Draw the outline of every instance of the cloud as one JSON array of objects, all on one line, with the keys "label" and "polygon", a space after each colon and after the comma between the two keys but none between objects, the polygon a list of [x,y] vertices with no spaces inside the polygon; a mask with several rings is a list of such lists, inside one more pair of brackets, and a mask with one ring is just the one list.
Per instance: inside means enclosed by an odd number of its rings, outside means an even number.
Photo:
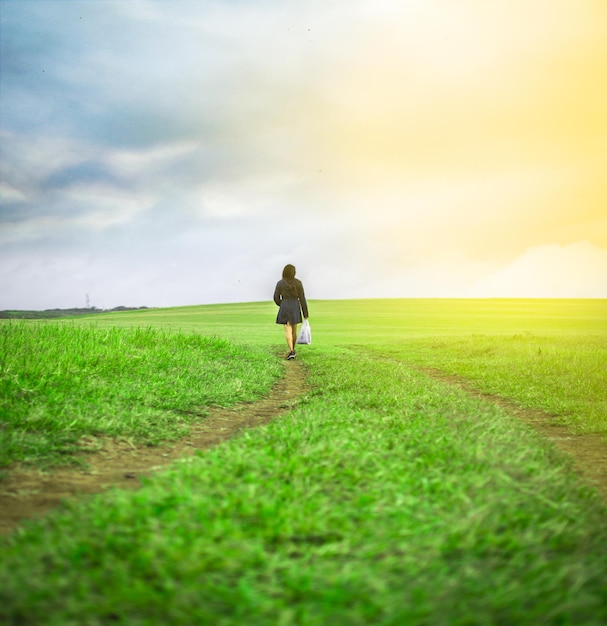
[{"label": "cloud", "polygon": [[[266,0],[253,3],[220,1],[48,2],[3,2],[2,17],[0,115],[0,261],[3,266],[0,308],[67,301],[84,290],[108,306],[124,304],[126,295],[148,305],[262,299],[284,263],[293,261],[311,280],[310,290],[319,297],[442,295],[466,294],[493,272],[492,292],[511,289],[502,274],[519,256],[543,269],[544,255],[525,251],[566,248],[583,240],[596,249],[607,249],[605,162],[607,158],[607,95],[602,78],[607,72],[606,8],[590,1],[495,2],[434,0],[305,2]],[[595,281],[583,293],[604,293]],[[593,273],[580,261],[576,271]]]}]

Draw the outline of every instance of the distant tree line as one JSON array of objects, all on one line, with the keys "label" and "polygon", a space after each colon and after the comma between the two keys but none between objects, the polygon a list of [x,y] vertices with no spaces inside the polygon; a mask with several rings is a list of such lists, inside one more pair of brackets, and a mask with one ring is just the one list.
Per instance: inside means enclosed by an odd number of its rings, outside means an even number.
[{"label": "distant tree line", "polygon": [[139,307],[133,307],[120,306],[110,309],[99,309],[95,307],[85,308],[53,309],[49,309],[41,311],[19,310],[6,310],[0,311],[0,319],[44,319],[66,317],[97,314],[107,312],[145,310],[149,308],[145,306]]}]

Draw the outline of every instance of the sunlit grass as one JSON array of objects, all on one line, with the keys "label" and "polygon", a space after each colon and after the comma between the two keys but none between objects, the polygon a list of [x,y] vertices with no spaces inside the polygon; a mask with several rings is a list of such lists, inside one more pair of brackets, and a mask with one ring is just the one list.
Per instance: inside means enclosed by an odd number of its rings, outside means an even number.
[{"label": "sunlit grass", "polygon": [[16,322],[0,326],[0,466],[16,461],[35,463],[66,462],[75,450],[75,444],[82,435],[121,435],[152,444],[184,435],[190,422],[205,415],[209,406],[227,406],[254,399],[267,392],[281,372],[275,358],[269,352],[234,345],[225,340],[150,328],[101,328],[85,325]]},{"label": "sunlit grass", "polygon": [[[369,347],[379,352],[426,367],[432,367],[466,379],[483,391],[502,396],[524,407],[544,410],[576,432],[607,432],[607,300],[497,299],[379,299],[372,300],[310,301],[310,318],[314,331],[312,351],[333,345]],[[266,302],[119,313],[99,317],[98,324],[125,324],[144,323],[177,326],[204,333],[214,333],[253,345],[276,345],[283,341],[281,329],[274,324],[275,305]]]},{"label": "sunlit grass", "polygon": [[[357,625],[597,625],[607,623],[607,533],[604,521],[607,510],[595,491],[579,481],[569,460],[502,408],[425,374],[424,367],[461,377],[475,387],[528,407],[541,408],[579,430],[600,429],[605,397],[606,301],[442,301],[311,302],[314,344],[298,352],[309,374],[309,389],[287,415],[150,478],[139,492],[113,491],[75,503],[26,527],[0,543],[0,622],[11,624],[70,624]],[[21,384],[8,394],[29,402],[31,390],[60,389],[68,407],[95,396],[91,382],[118,388],[114,412],[128,417],[132,399],[140,396],[173,420],[176,402],[198,407],[199,397],[189,387],[210,368],[207,402],[231,402],[245,397],[234,392],[237,379],[255,395],[265,392],[280,368],[275,354],[284,341],[282,329],[274,324],[275,308],[267,303],[188,308],[171,310],[103,315],[67,324],[63,343],[71,346],[64,356],[53,341],[47,353],[58,365],[21,376],[37,359],[36,341],[23,348],[14,370],[2,367]],[[105,334],[116,338],[107,354],[90,363],[90,355]],[[53,403],[51,392],[29,408]],[[31,433],[47,437],[46,425]],[[111,374],[125,367],[128,375]]]},{"label": "sunlit grass", "polygon": [[456,376],[471,383],[478,390],[506,398],[525,408],[539,409],[552,416],[555,421],[567,425],[575,433],[607,433],[607,347],[606,338],[597,334],[563,335],[538,335],[528,333],[513,335],[477,335],[450,337],[418,338],[379,348],[379,353]]},{"label": "sunlit grass", "polygon": [[503,411],[391,360],[335,348],[304,355],[313,389],[288,415],[148,480],[139,493],[111,492],[69,507],[13,537],[0,553],[0,616],[9,623],[230,624],[445,624],[599,624],[607,619],[607,601],[604,595],[607,547],[603,507],[592,492],[579,484],[562,457],[545,445],[533,432]]},{"label": "sunlit grass", "polygon": [[[384,345],[411,337],[427,337],[451,335],[484,334],[513,335],[522,333],[570,335],[597,334],[605,337],[607,330],[607,300],[491,299],[394,299],[326,301],[310,299],[310,321],[316,331],[315,342],[320,345],[378,344]],[[244,343],[264,344],[282,341],[282,329],[275,324],[277,307],[271,301],[251,303],[209,305],[108,313],[84,319],[76,319],[74,323],[94,324],[102,326],[148,326],[198,332],[205,335],[222,337]]]}]

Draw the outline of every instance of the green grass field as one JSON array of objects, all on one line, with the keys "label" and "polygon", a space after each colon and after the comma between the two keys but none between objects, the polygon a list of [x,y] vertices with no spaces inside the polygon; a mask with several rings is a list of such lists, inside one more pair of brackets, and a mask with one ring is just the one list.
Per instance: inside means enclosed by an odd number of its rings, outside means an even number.
[{"label": "green grass field", "polygon": [[[607,508],[596,492],[579,481],[567,459],[505,410],[423,373],[427,367],[467,379],[471,385],[526,407],[543,409],[576,432],[606,432],[607,301],[562,301],[370,300],[309,303],[314,345],[298,350],[309,374],[310,389],[293,410],[269,424],[155,475],[137,492],[110,491],[72,504],[2,540],[0,547],[0,623],[13,624],[411,625],[426,624],[603,624],[607,622]],[[188,426],[183,414],[203,413],[209,406],[253,399],[267,392],[282,367],[283,333],[274,322],[274,304],[254,303],[120,313],[61,323],[3,324],[2,417],[21,411],[19,420],[3,422],[3,442],[15,436],[12,458],[36,464],[54,458],[67,436],[63,456],[69,456],[70,430],[80,433],[105,418],[110,395],[113,427],[154,443],[155,419],[164,425],[157,438],[173,436]],[[57,446],[37,445],[53,424]],[[86,422],[84,409],[98,406],[97,418]],[[98,344],[104,336],[115,338],[105,353]],[[27,442],[27,452],[19,456],[19,438]]]},{"label": "green grass field", "polygon": [[84,436],[110,435],[131,437],[138,441],[153,444],[186,434],[188,424],[204,416],[209,406],[227,406],[261,397],[281,373],[279,365],[270,354],[236,345],[226,340],[145,327],[113,328],[96,328],[90,325],[12,322],[0,326],[1,356],[0,403],[0,468],[16,461],[33,464],[54,464],[72,460],[77,441]]},{"label": "green grass field", "polygon": [[[504,396],[523,407],[543,410],[554,416],[556,422],[567,424],[576,433],[592,432],[607,433],[607,300],[497,299],[478,300],[462,299],[415,299],[411,300],[357,300],[312,302],[311,320],[315,333],[314,351],[329,346],[361,347],[363,351],[373,351],[420,366],[436,368],[449,374],[459,375],[475,384],[479,390]],[[253,346],[282,345],[282,330],[271,323],[277,307],[272,303],[250,303],[237,305],[217,305],[111,314],[95,320],[97,324],[113,326],[149,325],[217,336]]]}]

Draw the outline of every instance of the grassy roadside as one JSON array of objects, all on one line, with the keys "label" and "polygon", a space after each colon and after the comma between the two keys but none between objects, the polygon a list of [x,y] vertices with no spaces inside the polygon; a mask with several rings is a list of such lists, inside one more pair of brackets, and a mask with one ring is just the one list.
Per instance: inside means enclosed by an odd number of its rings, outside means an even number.
[{"label": "grassy roadside", "polygon": [[274,356],[266,350],[238,346],[223,339],[150,328],[101,328],[90,325],[14,322],[0,326],[0,468],[16,461],[34,464],[65,463],[71,459],[79,438],[86,435],[110,435],[127,437],[153,445],[183,435],[192,419],[199,419],[210,405],[227,406],[257,398],[266,393],[281,372]]},{"label": "grassy roadside", "polygon": [[[310,320],[317,333],[315,340],[327,345],[347,345],[353,342],[368,345],[388,345],[396,338],[495,334],[509,336],[523,333],[568,335],[593,334],[605,336],[607,316],[607,299],[590,300],[510,299],[421,299],[310,300]],[[191,331],[210,336],[219,336],[242,343],[253,344],[266,344],[282,338],[282,329],[274,324],[277,309],[272,301],[231,304],[220,304],[110,313],[74,320],[74,324],[91,324],[108,327],[138,326],[177,329],[187,332]]]},{"label": "grassy roadside", "polygon": [[447,337],[410,338],[404,341],[375,349],[376,353],[463,378],[481,391],[507,398],[523,408],[539,409],[552,416],[556,422],[566,425],[574,433],[600,433],[607,438],[607,338],[603,335],[588,334],[570,335],[545,335],[526,333],[505,336],[496,334]]},{"label": "grassy roadside", "polygon": [[[555,414],[582,429],[597,428],[588,415],[606,399],[602,380],[607,302],[561,301],[363,301],[311,303],[314,345],[300,351],[314,386],[305,401],[283,418],[156,476],[137,493],[111,492],[70,505],[0,541],[0,624],[258,624],[348,625],[487,624],[602,624],[607,622],[607,535],[604,522],[606,510],[593,491],[578,482],[565,458],[504,411],[425,376],[418,368],[433,367],[464,377],[485,390]],[[147,421],[148,436],[155,437],[168,420],[171,429],[183,427],[189,411],[204,412],[192,390],[199,376],[211,371],[206,388],[219,394],[211,403],[238,401],[244,393],[263,394],[280,368],[267,348],[283,344],[282,331],[273,325],[273,304],[252,303],[100,315],[94,321],[64,322],[64,328],[91,334],[94,345],[107,333],[120,339],[96,363],[86,361],[97,348],[85,341],[51,340],[44,360],[57,365],[42,376],[33,366],[30,379],[3,366],[2,384],[21,383],[7,394],[40,410],[62,388],[66,406],[80,406],[95,397],[93,384],[104,385],[103,400],[119,388],[112,410],[122,420],[152,384],[158,384],[144,409],[160,410],[165,418]],[[147,332],[158,339],[137,348],[133,336]],[[28,364],[41,355],[30,336]],[[146,419],[136,416],[123,421],[139,429]],[[98,374],[107,358],[107,380]],[[177,395],[191,404],[174,405]],[[46,437],[47,421],[36,432]],[[161,373],[154,363],[169,364]]]},{"label": "grassy roadside", "polygon": [[[466,379],[480,390],[507,398],[524,407],[543,410],[576,433],[607,432],[607,300],[559,299],[380,299],[376,300],[310,301],[310,311],[315,340],[313,349],[331,346],[359,346],[421,366],[435,368]],[[273,324],[276,306],[271,302],[259,302],[117,313],[95,316],[95,324],[101,326],[147,324],[156,327],[177,327],[185,331],[222,336],[234,341],[260,347],[282,342],[282,330]]]},{"label": "grassy roadside", "polygon": [[[376,300],[310,301],[315,350],[331,346],[358,346],[424,367],[435,368],[466,379],[480,390],[507,398],[523,407],[543,410],[576,433],[607,433],[607,300],[495,299],[380,299]],[[261,347],[282,342],[282,331],[273,324],[276,307],[270,302],[260,302],[119,313],[96,316],[95,323],[101,326],[147,324],[157,327],[178,327],[190,332],[218,335],[239,342]]]},{"label": "grassy roadside", "polygon": [[426,377],[414,369],[343,348],[328,348],[304,353],[314,391],[289,415],[152,478],[139,493],[112,492],[75,504],[8,538],[0,549],[0,621],[9,624],[252,624],[358,625],[457,624],[601,624],[607,622],[607,531],[604,524],[606,510],[593,492],[578,483],[561,456],[503,411]]}]

